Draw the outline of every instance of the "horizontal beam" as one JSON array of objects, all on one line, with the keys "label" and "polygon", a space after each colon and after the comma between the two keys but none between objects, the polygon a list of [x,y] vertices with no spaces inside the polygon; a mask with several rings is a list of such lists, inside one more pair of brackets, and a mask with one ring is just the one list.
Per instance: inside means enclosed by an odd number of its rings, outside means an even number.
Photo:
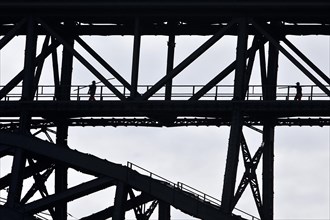
[{"label": "horizontal beam", "polygon": [[120,101],[104,101],[100,102],[78,101],[62,101],[64,102],[40,101],[0,102],[0,117],[19,117],[21,111],[27,112],[33,117],[42,117],[48,120],[55,120],[58,116],[70,118],[77,117],[145,117],[157,118],[161,116],[186,117],[227,117],[231,116],[233,109],[237,108],[241,109],[243,116],[248,117],[252,120],[259,120],[270,115],[277,117],[323,117],[330,116],[330,111],[325,110],[330,108],[330,101],[323,101],[233,101],[128,101],[124,102]]},{"label": "horizontal beam", "polygon": [[330,2],[326,0],[318,0],[314,1],[308,0],[289,0],[285,1],[277,0],[257,0],[249,1],[239,0],[235,1],[227,0],[208,0],[204,1],[200,0],[181,0],[177,1],[171,0],[164,1],[158,0],[150,0],[138,1],[126,0],[122,1],[110,0],[103,0],[97,1],[87,0],[83,1],[71,0],[67,1],[63,0],[55,1],[56,0],[42,1],[5,0],[0,2],[0,17],[6,20],[14,19],[31,14],[48,18],[60,17],[63,19],[70,19],[74,18],[85,22],[100,21],[104,21],[110,18],[118,18],[122,19],[136,16],[143,17],[173,18],[174,17],[198,17],[202,16],[207,17],[230,18],[238,16],[252,16],[262,18],[280,18],[291,19],[314,22],[329,20],[328,14],[330,7]]},{"label": "horizontal beam", "polygon": [[[308,9],[306,8],[315,9],[322,9],[330,6],[329,1],[325,0],[289,0],[285,1],[279,0],[253,0],[249,1],[239,0],[234,1],[228,0],[168,0],[164,1],[160,0],[143,0],[139,1],[125,0],[118,1],[114,0],[101,0],[97,1],[89,0],[84,0],[80,1],[74,0],[59,0],[37,1],[29,0],[25,1],[21,0],[5,0],[0,3],[1,8],[6,9],[12,8],[15,9],[25,8],[34,9],[35,12],[44,9],[49,9],[53,8],[55,10],[64,9],[99,8],[99,10],[106,9],[130,9],[141,10],[145,8],[148,9],[157,9],[161,10],[176,9],[178,10],[184,8],[191,9],[225,9],[234,8],[237,10],[249,10],[253,9],[257,10],[266,9],[271,9],[285,11],[289,9]],[[80,11],[76,11],[77,15]],[[183,10],[182,13],[186,13]]]},{"label": "horizontal beam", "polygon": [[[167,36],[172,34],[175,35],[198,35],[205,36],[212,35],[218,31],[222,24],[216,24],[220,22],[217,18],[208,18],[192,20],[191,19],[187,20],[178,18],[178,21],[184,21],[189,23],[178,25],[174,27],[164,23],[164,20],[156,19],[152,23],[149,19],[146,21],[141,21],[142,26],[141,33],[142,36],[155,35],[162,35]],[[79,36],[87,35],[88,36],[94,35],[99,36],[134,35],[133,19],[128,21],[112,20],[108,20],[109,24],[101,24],[95,23],[78,25],[72,28],[72,32]],[[307,25],[301,24],[291,25],[282,25],[280,31],[283,36],[288,35],[302,36],[303,35],[330,35],[328,25],[314,24]],[[0,28],[0,35],[4,35],[13,28],[13,25],[6,25]],[[237,36],[237,29],[234,28],[226,33],[226,35]],[[40,35],[44,35],[47,34],[43,28],[38,27],[36,32]],[[256,33],[255,29],[249,25],[248,30],[249,35],[255,35]],[[16,33],[18,35],[26,35],[26,30],[21,30]],[[61,25],[56,28],[60,31]]]}]

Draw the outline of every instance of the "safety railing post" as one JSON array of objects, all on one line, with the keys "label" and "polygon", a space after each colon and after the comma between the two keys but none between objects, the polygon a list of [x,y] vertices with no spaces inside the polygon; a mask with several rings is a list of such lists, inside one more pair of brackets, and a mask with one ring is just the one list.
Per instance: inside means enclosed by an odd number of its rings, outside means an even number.
[{"label": "safety railing post", "polygon": [[78,86],[77,89],[77,100],[80,101],[80,86]]},{"label": "safety railing post", "polygon": [[215,89],[215,101],[217,101],[218,93],[218,86],[216,86]]},{"label": "safety railing post", "polygon": [[37,86],[36,93],[36,102],[38,100],[39,92],[39,88]]},{"label": "safety railing post", "polygon": [[103,99],[103,86],[101,86],[100,89],[100,101],[104,100]]},{"label": "safety railing post", "polygon": [[313,98],[313,90],[314,86],[311,86],[311,93],[310,100],[314,99]]}]

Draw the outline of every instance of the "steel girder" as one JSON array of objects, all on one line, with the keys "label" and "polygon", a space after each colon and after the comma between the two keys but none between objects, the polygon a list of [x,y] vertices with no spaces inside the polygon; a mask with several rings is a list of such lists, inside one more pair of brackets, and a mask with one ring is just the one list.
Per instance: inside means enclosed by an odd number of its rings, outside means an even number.
[{"label": "steel girder", "polygon": [[229,0],[224,0],[218,1],[214,0],[200,1],[202,0],[187,1],[189,0],[174,1],[170,0],[164,1],[159,0],[155,1],[150,0],[138,1],[117,1],[111,0],[105,1],[89,1],[91,0],[77,1],[73,0],[69,1],[54,1],[48,0],[47,2],[25,1],[16,0],[14,1],[2,1],[0,5],[1,15],[8,20],[12,20],[23,15],[33,14],[37,16],[55,18],[60,16],[64,19],[70,19],[75,18],[87,23],[91,21],[96,21],[103,22],[111,18],[113,22],[124,23],[127,19],[138,16],[140,17],[153,18],[159,21],[175,17],[183,18],[188,21],[192,20],[216,22],[218,18],[226,19],[243,15],[264,18],[284,18],[295,23],[301,21],[310,21],[323,23],[329,21],[328,12],[330,6],[328,1],[324,0],[311,1],[305,0],[290,0],[285,2],[278,0],[266,0],[268,1],[256,0],[247,2],[242,0],[233,2]]}]

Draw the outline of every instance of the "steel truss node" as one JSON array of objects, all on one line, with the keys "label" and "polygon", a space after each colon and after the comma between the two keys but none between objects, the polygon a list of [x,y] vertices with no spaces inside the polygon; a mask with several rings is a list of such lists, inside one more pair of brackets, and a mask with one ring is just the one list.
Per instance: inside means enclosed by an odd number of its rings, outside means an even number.
[{"label": "steel truss node", "polygon": [[[276,126],[330,126],[330,120],[330,78],[295,45],[288,36],[330,35],[330,4],[327,0],[249,1],[206,0],[202,1],[171,0],[163,1],[86,1],[28,1],[13,0],[0,2],[0,51],[17,36],[23,36],[25,40],[23,69],[17,73],[10,73],[11,77],[0,89],[0,159],[12,158],[12,167],[10,173],[0,177],[0,190],[6,190],[6,197],[0,205],[0,217],[5,220],[47,219],[62,220],[68,219],[67,203],[107,188],[115,188],[115,202],[104,209],[80,218],[86,220],[105,219],[124,220],[126,211],[133,210],[137,220],[148,220],[158,207],[158,220],[171,220],[170,209],[174,207],[191,216],[205,220],[238,220],[249,219],[274,220],[274,131]],[[133,126],[154,127],[203,126],[230,126],[228,150],[221,201],[181,183],[173,183],[150,172],[131,163],[124,166],[73,150],[68,145],[68,129],[75,126]],[[203,85],[176,85],[174,79],[224,37],[231,35],[237,40],[235,59]],[[152,85],[141,85],[139,81],[141,38],[147,35],[162,35],[168,37],[167,57],[165,75]],[[133,35],[131,77],[129,81],[109,62],[85,41],[84,36],[101,36]],[[305,86],[302,101],[292,101],[294,87],[278,85],[279,55],[286,57],[311,83]],[[174,66],[176,38],[180,35],[192,35],[211,36],[179,64]],[[79,61],[98,82],[98,90],[93,98],[98,101],[88,101],[89,96],[80,92],[84,85],[73,85],[74,60]],[[235,207],[249,184],[258,213],[257,218]],[[243,132],[244,125],[261,134],[259,147],[255,154],[251,153]],[[92,180],[68,188],[68,169],[73,169],[91,176]],[[240,150],[243,157],[245,171],[240,183],[236,184]],[[250,85],[254,66],[259,66],[260,85]],[[50,73],[51,85],[41,85],[40,77]],[[235,82],[228,86],[221,84],[228,75],[234,76]],[[45,182],[54,176],[55,187],[51,191]],[[256,173],[259,163],[263,173],[261,182]],[[114,81],[110,80],[96,66],[102,66]],[[45,70],[45,61],[51,61],[52,70]],[[37,138],[40,133],[46,134],[47,142]],[[84,54],[93,58],[98,64],[93,64]],[[143,175],[138,171],[147,171],[148,175]],[[29,187],[27,181],[33,181]],[[185,92],[176,90],[184,88]]]}]

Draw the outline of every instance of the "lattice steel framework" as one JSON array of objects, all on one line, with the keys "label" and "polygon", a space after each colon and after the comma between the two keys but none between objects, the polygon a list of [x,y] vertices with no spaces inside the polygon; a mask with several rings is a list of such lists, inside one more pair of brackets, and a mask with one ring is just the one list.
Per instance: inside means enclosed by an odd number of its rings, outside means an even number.
[{"label": "lattice steel framework", "polygon": [[[232,212],[246,187],[250,185],[261,220],[273,220],[274,162],[274,126],[297,125],[321,126],[330,124],[330,102],[325,99],[330,96],[330,78],[323,72],[286,37],[290,35],[330,35],[330,3],[325,0],[295,0],[279,1],[275,0],[245,1],[214,0],[118,1],[109,0],[89,1],[24,1],[0,1],[0,49],[4,48],[17,35],[26,36],[24,68],[0,89],[0,115],[1,119],[0,146],[0,158],[13,157],[11,174],[0,177],[0,189],[8,188],[8,195],[0,210],[1,219],[17,220],[42,218],[39,214],[48,209],[50,219],[67,220],[67,203],[71,201],[109,187],[117,187],[113,206],[82,219],[124,219],[126,210],[134,210],[137,220],[149,219],[155,208],[159,208],[159,220],[170,220],[170,205],[199,219],[253,219],[253,216],[240,217]],[[131,163],[128,167],[119,165],[72,150],[67,145],[69,126],[99,126],[197,126],[201,125],[230,126],[230,133],[221,205],[187,190],[182,184],[173,184],[164,180],[157,180],[134,171]],[[211,80],[197,90],[180,98],[175,98],[173,79],[226,35],[237,36],[236,59]],[[147,35],[168,35],[168,50],[166,75],[143,92],[139,88],[139,61],[141,37]],[[134,35],[134,42],[131,78],[130,83],[89,45],[83,39],[84,34],[95,36]],[[323,99],[319,100],[312,95],[310,99],[299,102],[278,99],[277,88],[277,77],[280,53],[287,57],[319,90]],[[72,98],[72,71],[74,58],[80,62],[100,81],[102,86],[109,91],[111,98],[92,103],[87,101]],[[175,41],[178,35],[203,35],[211,37],[178,65],[174,67]],[[42,98],[39,82],[46,59],[51,59],[53,66],[53,92]],[[215,99],[205,99],[220,82],[232,73],[235,79],[233,91],[228,100],[218,99],[218,94],[214,94]],[[249,99],[250,80],[257,52],[260,58],[261,91],[257,100]],[[249,126],[262,134],[262,145],[253,156],[250,151],[242,130],[243,126]],[[96,177],[92,180],[68,189],[68,167]],[[113,84],[103,75],[75,48],[77,44],[86,51],[120,83],[119,87]],[[240,147],[246,169],[240,183],[236,184],[238,161]],[[42,141],[34,136],[41,132],[56,134],[56,140]],[[45,182],[51,175],[55,175],[55,193],[50,195]],[[31,176],[35,182],[26,194],[21,193],[24,183]],[[262,162],[262,189],[260,189],[256,172],[259,162]],[[37,43],[40,36],[44,39],[41,50],[37,52]],[[37,190],[41,193],[41,199],[32,199]],[[63,46],[62,56],[58,57],[59,46]],[[36,134],[31,135],[31,129],[40,129]],[[13,92],[18,87],[22,88],[18,95]],[[59,69],[59,57],[63,60]]]}]

